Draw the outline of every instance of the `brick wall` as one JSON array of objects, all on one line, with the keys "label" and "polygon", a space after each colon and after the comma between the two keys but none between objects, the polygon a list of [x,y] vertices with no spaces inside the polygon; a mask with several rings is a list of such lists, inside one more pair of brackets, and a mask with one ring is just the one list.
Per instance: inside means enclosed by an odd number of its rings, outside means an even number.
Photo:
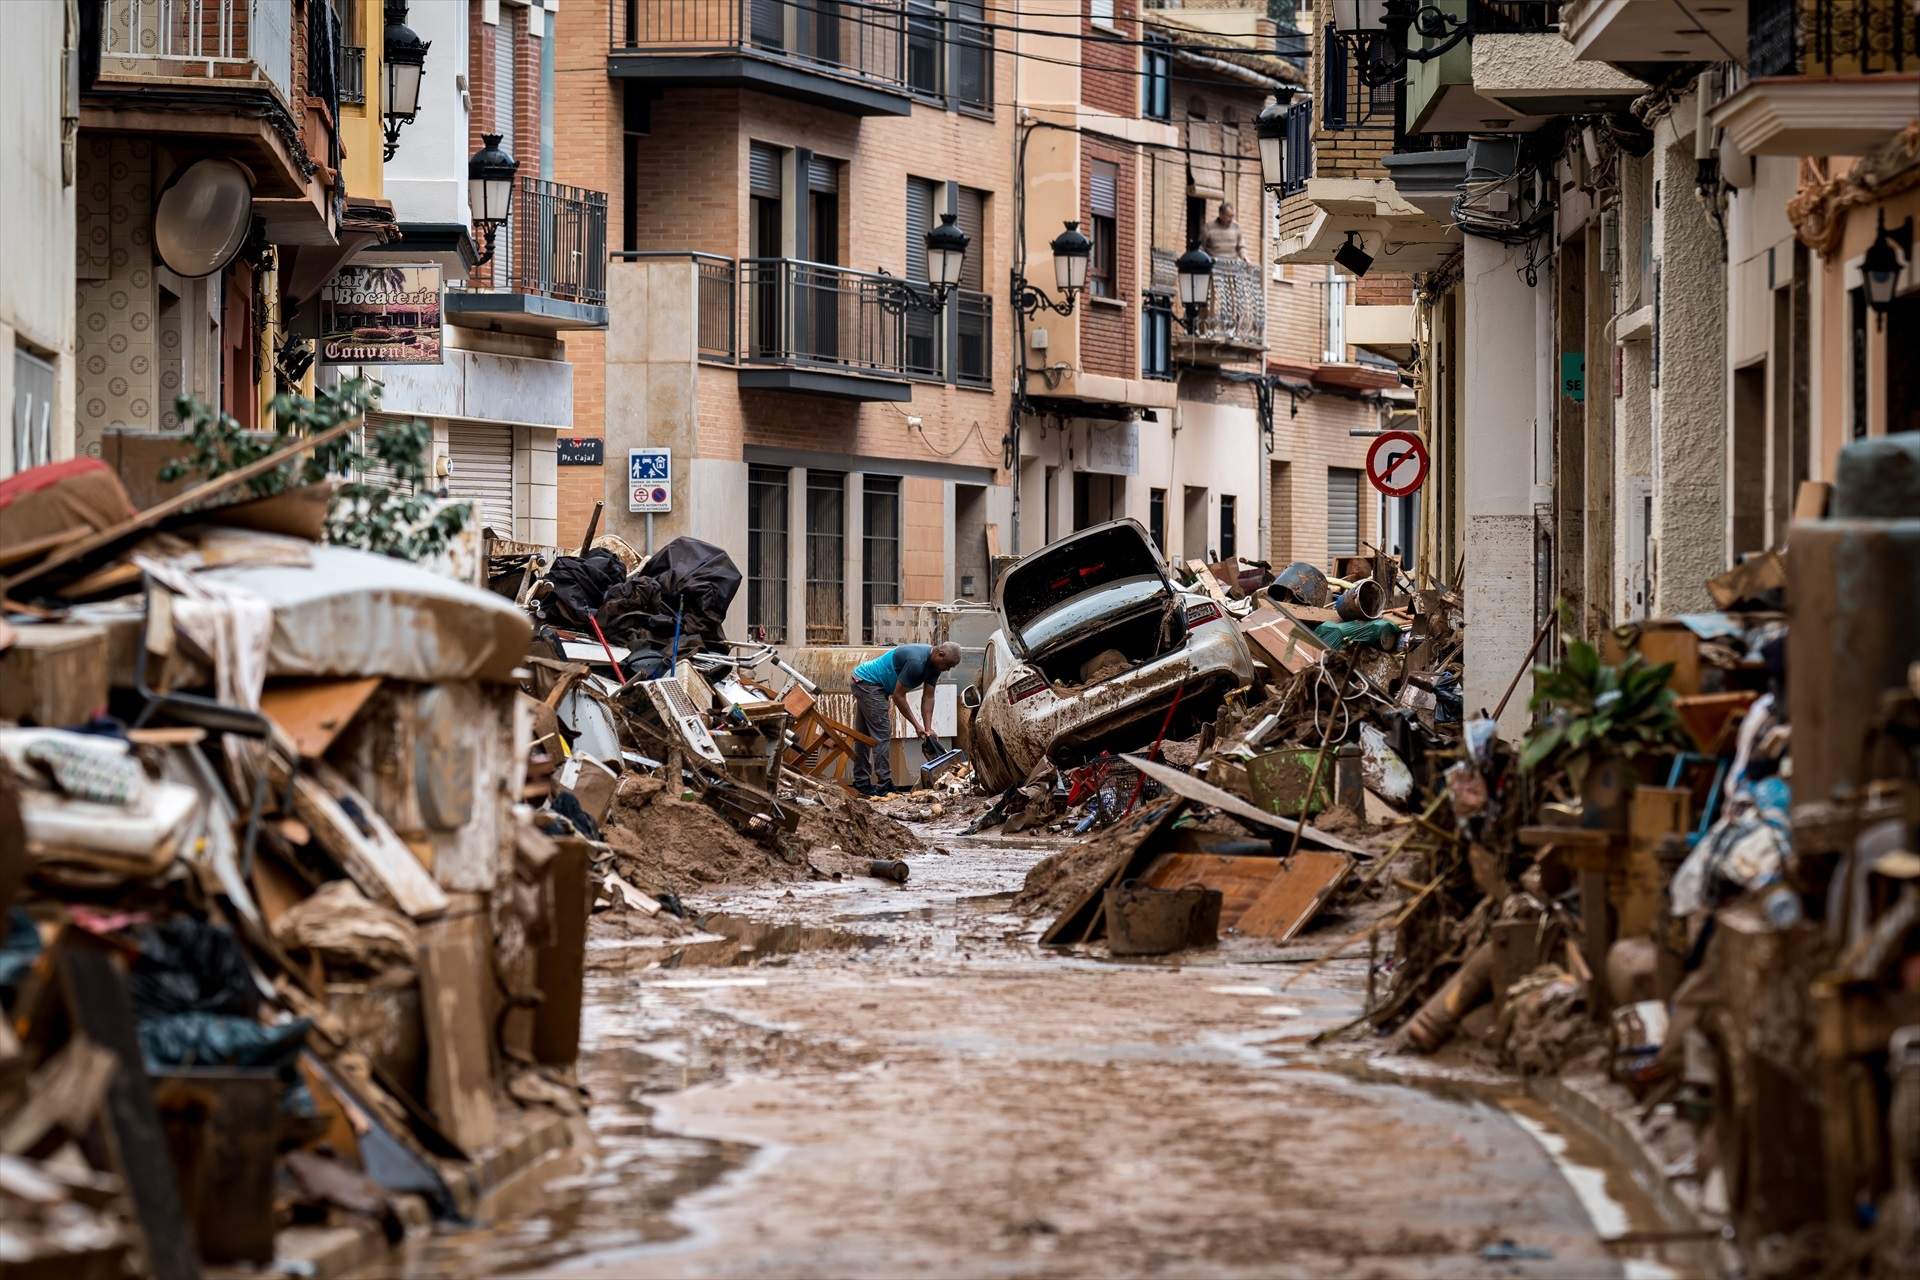
[{"label": "brick wall", "polygon": [[[1138,116],[1140,98],[1139,59],[1137,46],[1084,39],[1081,43],[1082,77],[1082,101],[1088,106],[1117,115],[1131,117]],[[1140,32],[1135,0],[1113,0],[1114,21],[1112,27],[1097,24],[1087,15],[1092,7],[1083,0],[1082,33],[1089,36],[1112,36],[1116,34],[1138,40]]]},{"label": "brick wall", "polygon": [[904,601],[942,600],[947,598],[944,575],[945,551],[945,484],[937,479],[909,476],[902,482],[903,528],[902,563]]},{"label": "brick wall", "polygon": [[[1272,498],[1270,554],[1277,565],[1303,559],[1324,567],[1327,562],[1328,468],[1363,469],[1370,438],[1350,436],[1353,428],[1378,426],[1377,416],[1371,405],[1326,391],[1300,403],[1295,417],[1284,389],[1275,396],[1275,461],[1281,464],[1270,469],[1276,485]],[[1364,486],[1360,506],[1360,536],[1362,540],[1377,538],[1376,493]]]},{"label": "brick wall", "polygon": [[1402,274],[1384,274],[1371,271],[1367,276],[1356,281],[1352,288],[1352,302],[1357,305],[1411,305],[1413,298],[1413,282],[1411,276]]},{"label": "brick wall", "polygon": [[1091,373],[1131,378],[1138,376],[1138,349],[1135,324],[1140,292],[1139,272],[1141,256],[1139,242],[1140,206],[1137,201],[1138,165],[1132,149],[1084,138],[1082,143],[1081,200],[1083,223],[1091,231],[1091,177],[1093,160],[1111,161],[1116,167],[1116,243],[1113,300],[1086,298],[1081,302],[1080,339],[1082,366]]}]

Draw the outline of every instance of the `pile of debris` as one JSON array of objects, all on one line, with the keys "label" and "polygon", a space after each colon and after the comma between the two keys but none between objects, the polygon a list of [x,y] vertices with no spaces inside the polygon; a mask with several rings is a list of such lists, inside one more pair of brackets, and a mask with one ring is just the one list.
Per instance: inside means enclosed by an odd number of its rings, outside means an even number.
[{"label": "pile of debris", "polygon": [[355,1222],[394,1238],[402,1229],[400,1197],[421,1197],[442,1218],[470,1213],[488,1153],[566,1122],[583,1104],[574,1080],[593,845],[541,821],[522,800],[534,768],[519,680],[534,628],[508,601],[395,558],[319,543],[327,502],[304,489],[230,502],[234,487],[347,429],[317,434],[139,512],[115,475],[92,459],[51,465],[0,481],[0,909],[7,923],[0,961],[0,1227],[7,1270],[192,1277],[206,1264],[273,1264],[278,1232]]},{"label": "pile of debris", "polygon": [[1457,592],[1420,589],[1385,553],[1340,567],[1365,576],[1331,577],[1302,562],[1276,576],[1263,564],[1190,562],[1186,591],[1208,595],[1237,624],[1254,663],[1255,683],[1228,698],[1216,719],[1187,740],[1142,742],[1142,754],[1105,752],[1067,769],[1045,762],[974,821],[971,830],[1062,831],[1097,835],[1046,859],[1034,869],[1016,904],[1032,914],[1055,913],[1042,939],[1051,946],[1102,943],[1114,955],[1160,954],[1214,942],[1222,931],[1270,943],[1290,944],[1329,906],[1353,907],[1391,887],[1381,872],[1432,828],[1434,805],[1413,816],[1438,785],[1439,769],[1459,755],[1459,676],[1464,637]]},{"label": "pile of debris", "polygon": [[688,911],[687,895],[712,886],[835,875],[842,864],[895,863],[921,844],[907,827],[862,802],[833,779],[867,737],[824,714],[817,685],[766,643],[729,641],[723,631],[742,577],[726,551],[691,537],[676,538],[643,559],[615,535],[594,538],[591,525],[579,555],[494,542],[488,560],[488,580],[497,594],[512,600],[532,625],[518,705],[530,722],[531,764],[521,795],[546,830],[590,842],[596,911],[639,911],[673,934]]}]

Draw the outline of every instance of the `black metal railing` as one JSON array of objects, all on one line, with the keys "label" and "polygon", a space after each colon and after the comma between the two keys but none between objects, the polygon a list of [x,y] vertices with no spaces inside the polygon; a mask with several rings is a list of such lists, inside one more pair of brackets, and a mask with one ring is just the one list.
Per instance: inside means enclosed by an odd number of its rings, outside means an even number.
[{"label": "black metal railing", "polygon": [[338,50],[337,80],[340,100],[343,104],[365,105],[365,47],[350,45],[341,45]]},{"label": "black metal railing", "polygon": [[1920,17],[1911,10],[1907,0],[1749,0],[1747,72],[1751,77],[1865,75],[1898,73],[1920,68]]},{"label": "black metal railing", "polygon": [[848,79],[877,82],[898,88],[905,80],[906,25],[903,5],[892,0],[677,0],[616,0],[609,6],[610,50],[618,54],[672,54],[740,52],[802,65]]},{"label": "black metal railing", "polygon": [[756,258],[739,261],[739,276],[745,320],[740,356],[743,363],[820,367],[859,372],[925,377],[938,373],[937,343],[910,340],[908,314],[897,303],[906,282],[897,277],[792,259]]},{"label": "black metal railing", "polygon": [[[1172,334],[1177,342],[1190,348],[1194,344],[1218,344],[1254,351],[1265,348],[1266,301],[1260,270],[1255,264],[1239,259],[1215,259],[1211,276],[1208,305],[1200,312],[1191,334],[1181,327]],[[1176,255],[1172,250],[1157,248],[1152,250],[1152,291],[1177,297]]]},{"label": "black metal railing", "polygon": [[734,262],[727,258],[697,253],[692,255],[696,265],[696,338],[700,359],[732,363],[738,356],[736,325],[736,275]]},{"label": "black metal railing", "polygon": [[519,179],[510,222],[499,233],[502,239],[493,264],[493,288],[528,293],[590,305],[606,304],[607,234],[607,195],[597,192],[531,178]]}]

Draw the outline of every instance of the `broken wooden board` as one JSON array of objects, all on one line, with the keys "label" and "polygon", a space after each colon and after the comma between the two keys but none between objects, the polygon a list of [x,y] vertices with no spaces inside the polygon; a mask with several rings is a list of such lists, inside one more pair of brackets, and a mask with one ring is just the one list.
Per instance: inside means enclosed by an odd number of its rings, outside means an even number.
[{"label": "broken wooden board", "polygon": [[[359,794],[326,765],[315,762],[295,778],[293,786],[295,815],[311,829],[316,839],[337,859],[360,888],[375,900],[390,903],[418,921],[446,913],[448,896],[418,859]],[[290,765],[277,751],[269,757],[270,778],[276,791],[286,788]],[[365,824],[364,832],[343,807],[342,800],[351,804]]]},{"label": "broken wooden board", "polygon": [[322,757],[382,683],[380,677],[355,678],[278,681],[263,690],[260,703],[262,711],[286,736],[306,759]]},{"label": "broken wooden board", "polygon": [[491,1145],[497,1131],[492,1089],[491,1022],[488,1016],[492,942],[485,913],[476,911],[422,925],[420,956],[421,1011],[427,1038],[427,1103],[432,1116],[455,1142],[472,1151]]},{"label": "broken wooden board", "polygon": [[1354,859],[1343,853],[1301,849],[1285,860],[1278,873],[1268,883],[1265,890],[1238,921],[1238,932],[1283,943],[1291,942],[1324,907],[1354,867]]},{"label": "broken wooden board", "polygon": [[1254,856],[1225,856],[1189,853],[1167,853],[1155,860],[1141,879],[1151,888],[1176,889],[1197,884],[1222,893],[1220,928],[1232,929],[1262,896],[1284,864],[1278,858]]},{"label": "broken wooden board", "polygon": [[1318,664],[1326,653],[1326,646],[1306,629],[1285,616],[1275,616],[1269,621],[1252,626],[1242,625],[1242,633],[1246,640],[1257,648],[1264,659],[1279,669],[1296,674]]},{"label": "broken wooden board", "polygon": [[1119,820],[1136,825],[1137,834],[1133,844],[1115,856],[1103,873],[1091,881],[1083,894],[1057,916],[1039,940],[1042,946],[1066,946],[1096,939],[1104,933],[1104,894],[1108,887],[1141,874],[1161,849],[1161,840],[1175,818],[1187,808],[1183,799]]},{"label": "broken wooden board", "polygon": [[1290,834],[1299,828],[1303,838],[1328,848],[1364,857],[1370,856],[1370,851],[1332,834],[1261,810],[1245,800],[1183,770],[1136,755],[1124,755],[1124,759],[1147,776],[1178,795],[1220,810],[1242,820]]}]

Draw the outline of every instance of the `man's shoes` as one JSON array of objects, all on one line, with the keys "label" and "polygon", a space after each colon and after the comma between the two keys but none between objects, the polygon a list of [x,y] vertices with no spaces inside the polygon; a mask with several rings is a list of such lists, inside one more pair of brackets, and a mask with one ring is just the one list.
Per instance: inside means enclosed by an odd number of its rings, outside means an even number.
[{"label": "man's shoes", "polygon": [[870,798],[877,797],[888,793],[888,788],[869,783],[855,783],[855,789],[860,795]]}]

